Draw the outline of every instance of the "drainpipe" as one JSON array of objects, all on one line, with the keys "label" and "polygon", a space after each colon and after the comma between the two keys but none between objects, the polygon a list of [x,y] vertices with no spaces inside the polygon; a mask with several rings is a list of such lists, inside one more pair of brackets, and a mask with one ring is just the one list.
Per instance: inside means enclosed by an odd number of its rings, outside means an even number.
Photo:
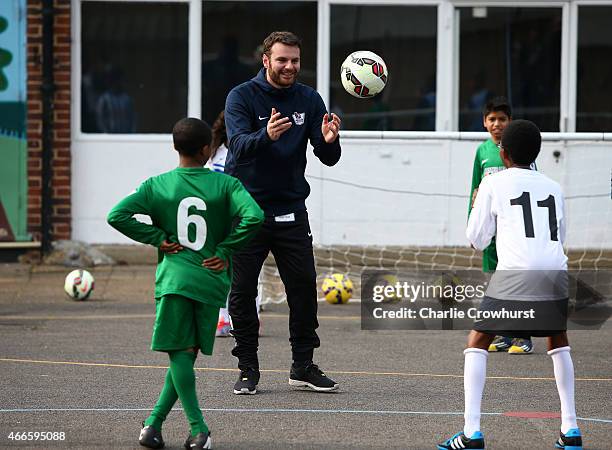
[{"label": "drainpipe", "polygon": [[53,114],[54,106],[53,102],[55,89],[54,78],[54,55],[53,51],[54,37],[54,13],[53,0],[43,0],[42,15],[43,22],[42,31],[43,36],[42,57],[42,83],[41,87],[42,97],[42,173],[41,226],[42,230],[41,249],[44,255],[50,252],[52,240],[52,223],[53,203],[51,186],[53,174],[52,164],[53,154]]}]

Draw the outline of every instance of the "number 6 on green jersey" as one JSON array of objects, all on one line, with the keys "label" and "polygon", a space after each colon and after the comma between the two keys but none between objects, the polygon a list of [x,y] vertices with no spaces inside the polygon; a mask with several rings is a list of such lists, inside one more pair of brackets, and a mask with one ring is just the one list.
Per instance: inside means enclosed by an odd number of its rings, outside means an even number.
[{"label": "number 6 on green jersey", "polygon": [[[195,251],[201,250],[206,242],[207,226],[205,219],[201,215],[195,214],[189,215],[189,211],[192,206],[199,211],[206,211],[206,203],[202,199],[195,197],[186,197],[179,203],[177,213],[177,229],[178,239],[180,244]],[[195,225],[195,241],[189,240],[189,224]]]}]

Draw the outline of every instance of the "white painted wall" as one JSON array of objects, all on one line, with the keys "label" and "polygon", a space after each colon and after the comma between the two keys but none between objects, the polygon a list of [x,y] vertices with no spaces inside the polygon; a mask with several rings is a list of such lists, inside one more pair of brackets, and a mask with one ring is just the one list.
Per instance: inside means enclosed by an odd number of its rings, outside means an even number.
[{"label": "white painted wall", "polygon": [[[398,193],[361,189],[327,181],[311,180],[313,194],[309,200],[312,221],[318,232],[318,242],[327,245],[395,245],[448,246],[467,245],[464,236],[469,188],[476,141],[401,141],[345,140],[343,144],[343,159],[336,167],[323,169],[323,178],[346,181],[360,185],[375,186],[415,193]],[[537,163],[540,170],[561,184],[567,197],[568,231],[567,245],[572,248],[612,248],[612,201],[610,197],[610,182],[612,166],[612,144],[599,142],[545,142]],[[592,198],[571,198],[584,195],[600,195]],[[561,151],[558,161],[553,155],[553,151]],[[309,169],[308,173],[319,176]]]},{"label": "white painted wall", "polygon": [[134,243],[106,224],[106,216],[112,207],[120,200],[134,190],[147,178],[173,169],[176,165],[178,157],[172,146],[170,135],[142,141],[108,140],[72,141],[72,239],[92,243]]},{"label": "white painted wall", "polygon": [[[316,244],[328,245],[377,245],[466,246],[464,235],[469,189],[474,153],[479,141],[454,140],[342,139],[343,157],[336,167],[324,168],[310,152],[307,172],[312,191],[307,203]],[[170,170],[176,165],[177,157],[172,147],[170,136],[157,136],[146,141],[90,140],[74,141],[72,149],[72,181],[73,239],[94,243],[125,243],[130,241],[106,225],[105,217],[111,207],[148,177]],[[582,142],[545,141],[537,162],[540,170],[562,184],[567,197],[568,243],[569,248],[612,248],[612,201],[610,197],[612,162],[612,142]],[[338,183],[337,181],[372,187],[365,189]],[[588,198],[571,198],[577,196],[598,194],[603,196]],[[562,153],[558,161],[552,156],[555,149]]]}]

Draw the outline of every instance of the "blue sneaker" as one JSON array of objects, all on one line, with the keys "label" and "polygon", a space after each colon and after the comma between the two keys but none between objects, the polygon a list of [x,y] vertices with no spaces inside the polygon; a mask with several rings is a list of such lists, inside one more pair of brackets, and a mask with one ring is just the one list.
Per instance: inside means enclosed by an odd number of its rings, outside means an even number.
[{"label": "blue sneaker", "polygon": [[560,433],[560,438],[555,443],[555,448],[559,449],[568,450],[582,450],[582,438],[580,430],[578,428],[574,428],[569,430],[566,434]]},{"label": "blue sneaker", "polygon": [[485,450],[484,438],[483,434],[479,430],[473,434],[471,438],[467,438],[463,432],[458,433],[453,436],[443,443],[437,445],[438,450],[461,450],[465,449],[478,450]]},{"label": "blue sneaker", "polygon": [[512,340],[513,339],[501,336],[496,336],[492,343],[490,345],[488,349],[489,352],[507,352],[512,346]]}]

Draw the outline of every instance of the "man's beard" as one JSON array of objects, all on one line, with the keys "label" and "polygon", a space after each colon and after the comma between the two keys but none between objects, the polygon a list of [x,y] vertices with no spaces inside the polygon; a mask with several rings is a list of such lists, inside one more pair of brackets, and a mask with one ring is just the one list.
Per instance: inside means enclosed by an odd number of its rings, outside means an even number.
[{"label": "man's beard", "polygon": [[268,71],[271,80],[276,84],[280,86],[287,87],[292,86],[290,85],[294,84],[297,79],[298,71],[294,71],[293,74],[291,81],[288,81],[288,80],[281,77],[281,73],[284,71],[276,72],[271,67]]}]

